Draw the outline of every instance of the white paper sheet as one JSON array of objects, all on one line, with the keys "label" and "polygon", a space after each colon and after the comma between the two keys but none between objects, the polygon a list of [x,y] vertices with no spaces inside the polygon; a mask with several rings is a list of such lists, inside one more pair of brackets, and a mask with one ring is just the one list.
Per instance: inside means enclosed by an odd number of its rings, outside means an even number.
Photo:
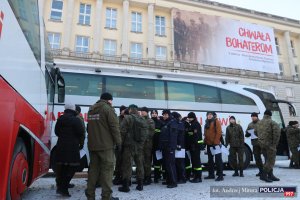
[{"label": "white paper sheet", "polygon": [[83,156],[87,154],[86,153],[82,148],[80,151],[80,158],[85,157]]},{"label": "white paper sheet", "polygon": [[228,148],[223,145],[222,144],[221,150],[222,154],[229,155],[229,151]]},{"label": "white paper sheet", "polygon": [[181,149],[180,151],[176,150],[175,153],[175,158],[185,158],[185,149]]},{"label": "white paper sheet", "polygon": [[215,149],[212,147],[210,147],[210,152],[211,150],[212,155],[220,154],[221,152],[221,148],[218,144],[217,146],[216,144]]},{"label": "white paper sheet", "polygon": [[251,134],[251,139],[257,139],[257,137],[254,132],[254,129],[249,129],[251,130],[246,131]]},{"label": "white paper sheet", "polygon": [[162,158],[162,152],[159,150],[158,150],[154,153],[156,153],[156,158],[157,160],[161,160]]}]

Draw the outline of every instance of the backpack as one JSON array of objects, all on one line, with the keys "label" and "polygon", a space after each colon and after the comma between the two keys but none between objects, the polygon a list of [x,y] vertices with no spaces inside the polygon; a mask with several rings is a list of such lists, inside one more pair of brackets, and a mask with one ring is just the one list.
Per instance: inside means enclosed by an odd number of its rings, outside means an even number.
[{"label": "backpack", "polygon": [[133,140],[138,143],[144,143],[148,136],[148,128],[147,121],[143,118],[139,116],[131,115],[133,119],[133,124],[132,128],[133,136]]}]

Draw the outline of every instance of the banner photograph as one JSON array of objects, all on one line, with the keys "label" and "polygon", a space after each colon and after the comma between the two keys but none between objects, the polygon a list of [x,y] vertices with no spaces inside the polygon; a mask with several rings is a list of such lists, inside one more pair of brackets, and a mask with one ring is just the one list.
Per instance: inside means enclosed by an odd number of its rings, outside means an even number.
[{"label": "banner photograph", "polygon": [[175,59],[182,62],[186,62],[240,69],[265,72],[274,73],[279,73],[279,69],[278,60],[275,42],[274,32],[272,28],[268,27],[236,20],[229,19],[217,16],[205,15],[198,12],[192,12],[175,9],[173,11],[174,37],[174,41]]}]

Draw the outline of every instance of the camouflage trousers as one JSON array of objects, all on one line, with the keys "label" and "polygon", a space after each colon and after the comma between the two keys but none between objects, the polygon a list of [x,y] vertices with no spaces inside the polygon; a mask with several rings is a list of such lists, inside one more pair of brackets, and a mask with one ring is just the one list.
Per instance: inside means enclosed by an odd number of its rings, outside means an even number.
[{"label": "camouflage trousers", "polygon": [[122,153],[118,151],[115,151],[116,164],[115,165],[115,176],[117,177],[121,177],[122,174],[121,174],[122,158]]},{"label": "camouflage trousers", "polygon": [[[236,170],[239,169],[243,169],[244,163],[243,163],[244,147],[230,147],[229,152],[229,158],[231,161],[233,165],[232,167]],[[238,164],[237,161],[237,157],[238,159]]]},{"label": "camouflage trousers", "polygon": [[125,147],[123,148],[122,157],[122,168],[121,166],[122,174],[122,178],[125,180],[130,180],[132,175],[132,164],[134,160],[136,167],[136,172],[137,180],[143,180],[144,178],[143,156],[143,150],[142,148],[138,148],[136,149],[133,147]]},{"label": "camouflage trousers", "polygon": [[151,177],[152,158],[152,148],[153,146],[152,139],[148,140],[146,140],[145,144],[144,142],[143,154],[144,152],[143,159],[144,157],[143,161],[145,177]]},{"label": "camouflage trousers", "polygon": [[263,170],[268,173],[272,170],[273,170],[274,164],[275,166],[276,154],[276,147],[261,145],[260,148],[261,146],[262,153],[265,159],[265,162],[263,166]]},{"label": "camouflage trousers", "polygon": [[299,164],[300,153],[297,148],[298,147],[290,147],[290,150],[292,154],[291,159],[295,164],[295,165],[299,165],[300,163]]},{"label": "camouflage trousers", "polygon": [[263,164],[261,156],[262,155],[261,146],[260,148],[259,144],[255,144],[254,146],[253,144],[253,152],[257,168],[262,170],[263,168]]}]

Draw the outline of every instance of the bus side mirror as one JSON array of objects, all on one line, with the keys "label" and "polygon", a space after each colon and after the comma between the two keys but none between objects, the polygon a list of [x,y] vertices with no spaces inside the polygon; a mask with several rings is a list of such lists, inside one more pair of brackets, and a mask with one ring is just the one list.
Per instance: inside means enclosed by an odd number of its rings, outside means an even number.
[{"label": "bus side mirror", "polygon": [[289,112],[290,116],[294,116],[292,117],[297,116],[297,112],[295,106],[292,104],[288,104],[289,110]]},{"label": "bus side mirror", "polygon": [[65,100],[65,84],[64,80],[60,75],[57,80],[58,92],[58,103],[63,103]]}]

